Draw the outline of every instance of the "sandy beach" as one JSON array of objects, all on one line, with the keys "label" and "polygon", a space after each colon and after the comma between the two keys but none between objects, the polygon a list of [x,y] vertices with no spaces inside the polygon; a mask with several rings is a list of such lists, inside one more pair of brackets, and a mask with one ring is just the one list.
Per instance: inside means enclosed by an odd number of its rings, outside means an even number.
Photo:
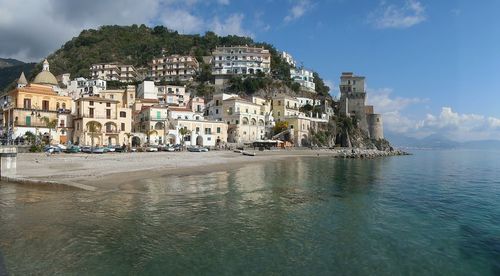
[{"label": "sandy beach", "polygon": [[[126,179],[128,181],[154,174],[173,174],[180,175],[219,171],[238,167],[249,163],[270,161],[287,158],[310,156],[310,157],[327,156],[337,157],[346,155],[347,150],[339,150],[320,149],[316,150],[282,150],[258,152],[256,156],[247,156],[230,151],[213,151],[201,153],[193,152],[152,152],[93,154],[55,154],[51,155],[30,153],[19,154],[17,160],[17,176],[11,180],[18,182],[49,184],[62,184],[88,190],[93,190],[105,188],[112,188]],[[379,152],[373,151],[368,152],[364,151],[363,154],[383,155]]]}]

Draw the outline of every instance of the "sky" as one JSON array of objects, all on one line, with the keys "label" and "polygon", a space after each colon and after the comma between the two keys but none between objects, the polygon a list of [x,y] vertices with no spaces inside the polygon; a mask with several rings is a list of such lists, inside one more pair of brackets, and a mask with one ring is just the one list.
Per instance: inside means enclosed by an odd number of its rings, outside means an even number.
[{"label": "sky", "polygon": [[350,71],[366,77],[368,103],[375,105],[375,111],[383,115],[384,131],[417,138],[435,134],[457,141],[500,139],[500,28],[500,0],[475,1],[471,0],[442,1],[428,0],[328,0],[323,1],[305,0],[203,0],[121,0],[89,0],[85,1],[47,0],[0,0],[0,57],[16,58],[25,61],[39,61],[85,29],[108,24],[127,25],[131,24],[162,25],[186,34],[203,33],[209,30],[221,35],[234,34],[251,36],[254,40],[269,42],[279,49],[289,52],[301,64],[318,72],[331,88],[331,95],[338,96],[338,83],[341,72]]}]

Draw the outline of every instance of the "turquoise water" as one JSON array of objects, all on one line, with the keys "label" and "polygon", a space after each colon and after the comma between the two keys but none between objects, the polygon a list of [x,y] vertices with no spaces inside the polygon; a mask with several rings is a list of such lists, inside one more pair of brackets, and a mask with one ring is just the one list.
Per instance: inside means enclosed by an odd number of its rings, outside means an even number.
[{"label": "turquoise water", "polygon": [[0,183],[0,248],[10,275],[42,274],[115,275],[131,274],[152,275],[203,274],[208,275],[263,274],[312,275],[500,275],[500,152],[472,151],[418,151],[415,155],[371,160],[343,160],[328,158],[291,158],[285,161],[252,164],[243,168],[200,175],[146,179],[137,183],[123,183],[118,190],[91,192],[23,186]]}]

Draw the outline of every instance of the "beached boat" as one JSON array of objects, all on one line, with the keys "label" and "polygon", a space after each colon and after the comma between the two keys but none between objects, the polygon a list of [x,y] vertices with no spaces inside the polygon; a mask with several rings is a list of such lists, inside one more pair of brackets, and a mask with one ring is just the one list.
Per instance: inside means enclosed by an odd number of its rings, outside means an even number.
[{"label": "beached boat", "polygon": [[241,151],[242,154],[248,156],[255,156],[256,155],[255,152],[253,152]]}]

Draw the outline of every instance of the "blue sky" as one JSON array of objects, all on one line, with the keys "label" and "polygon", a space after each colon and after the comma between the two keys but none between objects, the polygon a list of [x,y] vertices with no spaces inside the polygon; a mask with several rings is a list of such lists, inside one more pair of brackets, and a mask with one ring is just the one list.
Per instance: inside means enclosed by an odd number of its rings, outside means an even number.
[{"label": "blue sky", "polygon": [[[337,94],[338,79],[342,71],[350,71],[366,76],[370,103],[374,104],[377,111],[383,114],[386,130],[410,136],[419,137],[437,133],[456,140],[500,139],[500,109],[498,91],[500,80],[500,31],[494,26],[500,26],[500,0],[470,1],[388,0],[372,1],[338,0],[324,1],[302,0],[273,0],[251,1],[219,0],[206,1],[196,0],[147,0],[139,1],[127,0],[120,2],[108,0],[76,1],[51,0],[27,1],[0,0],[0,35],[13,38],[0,43],[0,56],[20,58],[26,60],[39,60],[59,47],[83,28],[96,27],[103,24],[131,24],[164,25],[183,33],[202,33],[210,29],[221,35],[232,34],[252,36],[255,40],[269,42],[293,55],[295,59],[318,72],[333,89],[332,94]],[[12,16],[22,8],[26,16]],[[43,20],[43,28],[38,25]]]}]

